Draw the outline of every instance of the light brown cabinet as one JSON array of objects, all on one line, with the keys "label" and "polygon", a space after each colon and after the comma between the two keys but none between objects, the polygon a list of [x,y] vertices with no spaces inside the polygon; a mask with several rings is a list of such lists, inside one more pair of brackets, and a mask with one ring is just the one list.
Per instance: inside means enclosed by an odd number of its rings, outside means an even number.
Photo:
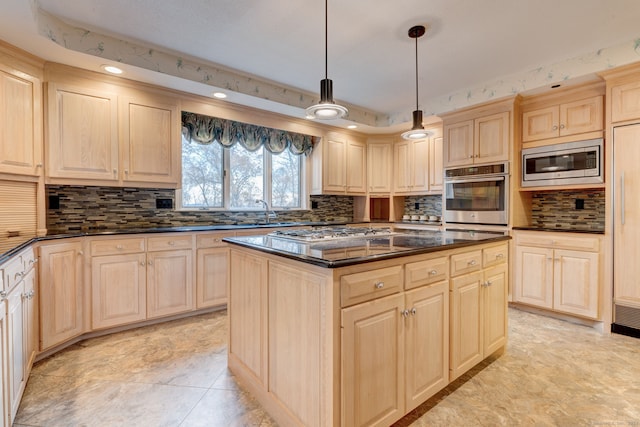
[{"label": "light brown cabinet", "polygon": [[147,318],[152,318],[189,311],[194,308],[193,291],[194,286],[192,253],[191,249],[150,252],[147,253]]},{"label": "light brown cabinet", "polygon": [[493,163],[509,160],[510,124],[510,112],[506,111],[458,122],[444,122],[444,167],[464,166],[483,163]]},{"label": "light brown cabinet", "polygon": [[640,119],[640,81],[637,80],[624,83],[616,84],[611,87],[611,120],[613,123]]},{"label": "light brown cabinet", "polygon": [[216,232],[196,235],[196,309],[227,304],[227,298],[229,282],[229,249],[227,244],[221,240],[225,237],[235,236],[235,232]]},{"label": "light brown cabinet", "polygon": [[394,194],[402,194],[425,193],[429,192],[429,139],[412,141],[405,140],[394,143],[393,165],[394,175]]},{"label": "light brown cabinet", "polygon": [[0,172],[21,175],[37,176],[42,174],[42,92],[40,79],[19,70],[15,64],[0,63],[0,124]]},{"label": "light brown cabinet", "polygon": [[603,96],[596,96],[588,98],[523,112],[522,117],[523,143],[546,139],[561,137],[603,130],[604,111]]},{"label": "light brown cabinet", "polygon": [[387,195],[391,192],[392,170],[393,142],[375,142],[369,141],[367,144],[367,162],[366,166],[367,172],[367,184],[369,194],[383,195]]},{"label": "light brown cabinet", "polygon": [[600,254],[600,238],[593,236],[568,235],[564,233],[536,232],[520,232],[516,233],[516,244],[514,270],[514,301],[560,312],[595,319],[599,319],[599,283],[601,279]]},{"label": "light brown cabinet", "polygon": [[46,171],[47,182],[54,184],[82,184],[176,188],[180,181],[180,115],[179,100],[169,94],[133,89],[113,84],[97,83],[90,79],[90,75],[73,70],[66,73],[54,67],[49,73],[47,110],[48,126],[47,130]]},{"label": "light brown cabinet", "polygon": [[86,332],[84,318],[84,307],[83,265],[84,255],[81,241],[72,241],[61,243],[50,243],[44,244],[39,248],[40,260],[40,275],[39,279],[40,287],[40,312],[41,350],[45,350]]},{"label": "light brown cabinet", "polygon": [[367,189],[366,182],[366,162],[367,150],[365,142],[353,137],[348,137],[338,134],[330,133],[321,140],[312,153],[312,173],[311,194],[329,194],[364,195]]},{"label": "light brown cabinet", "polygon": [[7,314],[8,308],[6,299],[6,295],[3,295],[0,301],[0,380],[2,385],[0,388],[0,426],[5,427],[9,427],[12,425],[10,415],[9,395],[7,386],[9,383],[9,347],[6,339],[4,338],[8,336],[8,325]]},{"label": "light brown cabinet", "polygon": [[478,251],[473,251],[452,255],[451,263],[450,302],[450,381],[454,380],[488,356],[506,344],[507,330],[507,314],[508,270],[507,266],[508,256],[508,244],[500,244]]}]

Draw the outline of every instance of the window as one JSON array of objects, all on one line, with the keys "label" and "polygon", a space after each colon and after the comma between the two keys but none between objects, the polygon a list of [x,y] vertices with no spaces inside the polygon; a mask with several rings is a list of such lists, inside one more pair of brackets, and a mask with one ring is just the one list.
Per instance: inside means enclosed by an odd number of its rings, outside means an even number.
[{"label": "window", "polygon": [[271,153],[262,146],[254,151],[247,150],[240,142],[226,148],[215,142],[206,145],[187,140],[183,135],[182,142],[182,185],[181,208],[186,209],[214,209],[245,210],[263,209],[255,200],[264,199],[272,209],[289,209],[302,208],[301,184],[303,156],[292,154],[289,149],[277,154]]}]

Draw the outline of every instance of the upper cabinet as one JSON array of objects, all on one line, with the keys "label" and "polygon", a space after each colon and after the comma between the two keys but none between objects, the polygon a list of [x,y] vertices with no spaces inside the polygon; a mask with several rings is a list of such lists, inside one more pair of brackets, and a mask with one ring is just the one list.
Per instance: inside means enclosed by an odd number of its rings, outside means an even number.
[{"label": "upper cabinet", "polygon": [[366,163],[367,151],[365,142],[356,138],[332,132],[322,138],[321,142],[314,148],[311,158],[312,166],[312,177],[311,194],[328,194],[361,195],[366,194]]},{"label": "upper cabinet", "polygon": [[47,128],[46,173],[47,183],[58,184],[112,185],[171,188],[179,187],[180,177],[180,111],[178,98],[161,92],[140,90],[96,80],[87,72],[72,71],[68,75],[60,70],[61,66],[52,66],[53,70],[48,71],[47,96]]},{"label": "upper cabinet", "polygon": [[394,194],[436,194],[442,191],[443,174],[442,143],[442,127],[427,128],[431,133],[429,137],[421,140],[402,140],[395,143],[393,152]]},{"label": "upper cabinet", "polygon": [[514,127],[513,122],[515,97],[510,97],[501,100],[442,115],[444,132],[443,149],[444,167],[454,167],[510,161]]},{"label": "upper cabinet", "polygon": [[522,143],[524,147],[529,147],[561,143],[601,137],[604,127],[604,84],[600,81],[596,81],[563,89],[558,89],[539,95],[535,95],[523,98],[521,105]]},{"label": "upper cabinet", "polygon": [[388,195],[391,191],[393,142],[389,140],[385,141],[381,140],[369,140],[367,143],[367,177],[368,193],[380,195],[378,194]]},{"label": "upper cabinet", "polygon": [[0,173],[34,176],[39,176],[42,172],[42,98],[41,71],[32,63],[33,59],[26,58],[22,60],[20,52],[11,50],[0,44]]},{"label": "upper cabinet", "polygon": [[637,122],[640,117],[640,66],[636,63],[631,64],[602,72],[601,75],[606,81],[606,90],[607,112],[610,116],[610,123],[631,122]]}]

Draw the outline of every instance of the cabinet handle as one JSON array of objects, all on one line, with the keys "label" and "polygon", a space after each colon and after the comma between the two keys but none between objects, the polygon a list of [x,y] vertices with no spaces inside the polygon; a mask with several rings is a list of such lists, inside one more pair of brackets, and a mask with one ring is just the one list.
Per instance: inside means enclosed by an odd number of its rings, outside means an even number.
[{"label": "cabinet handle", "polygon": [[468,159],[469,157],[469,159],[473,159],[474,155],[469,155]]},{"label": "cabinet handle", "polygon": [[405,309],[401,311],[401,316],[405,318],[408,317],[409,313],[409,310]]},{"label": "cabinet handle", "polygon": [[477,260],[473,259],[469,261],[468,264],[470,266],[474,266],[476,265],[476,261]]},{"label": "cabinet handle", "polygon": [[504,256],[505,255],[501,253],[497,253],[499,254],[496,254],[496,258],[498,259],[502,259]]},{"label": "cabinet handle", "polygon": [[384,286],[384,282],[380,281],[378,283],[377,281],[374,285],[376,289],[382,289]]},{"label": "cabinet handle", "polygon": [[153,261],[151,260],[149,260],[148,263],[149,266],[153,266]]},{"label": "cabinet handle", "polygon": [[117,169],[114,168],[113,170],[113,174],[116,175],[117,175]]},{"label": "cabinet handle", "polygon": [[16,272],[14,276],[14,280],[16,281],[24,276],[24,272]]},{"label": "cabinet handle", "polygon": [[431,270],[429,273],[429,275],[436,275],[438,273],[437,270],[433,269],[435,270]]},{"label": "cabinet handle", "polygon": [[220,243],[221,241],[221,239],[219,238],[215,238],[214,241],[216,243]]},{"label": "cabinet handle", "polygon": [[0,292],[0,301],[6,300],[7,296],[7,292],[3,290],[1,291]]},{"label": "cabinet handle", "polygon": [[121,250],[123,249],[123,246],[121,244],[117,244],[119,245],[116,245],[116,249]]},{"label": "cabinet handle", "polygon": [[125,171],[125,175],[129,175],[127,174],[129,173],[127,169],[125,169],[124,173]]},{"label": "cabinet handle", "polygon": [[553,131],[558,130],[558,126],[556,125],[555,124],[552,128]]},{"label": "cabinet handle", "polygon": [[79,253],[78,254],[79,256],[83,256],[84,254],[85,253],[81,250],[77,252]]},{"label": "cabinet handle", "polygon": [[416,308],[414,307],[412,308],[410,313],[415,316],[417,312]]},{"label": "cabinet handle", "polygon": [[560,129],[564,129],[565,127],[564,123],[563,125],[562,123],[560,126]]},{"label": "cabinet handle", "polygon": [[492,283],[489,279],[487,282],[486,280],[486,285],[487,287],[492,285]]},{"label": "cabinet handle", "polygon": [[143,260],[142,262],[141,260],[140,265],[144,267],[145,266],[145,262]]},{"label": "cabinet handle", "polygon": [[35,290],[30,290],[29,293],[29,299],[32,299],[33,298],[35,294]]},{"label": "cabinet handle", "polygon": [[175,245],[175,242],[174,241],[170,241],[169,240],[168,245],[173,246]]}]

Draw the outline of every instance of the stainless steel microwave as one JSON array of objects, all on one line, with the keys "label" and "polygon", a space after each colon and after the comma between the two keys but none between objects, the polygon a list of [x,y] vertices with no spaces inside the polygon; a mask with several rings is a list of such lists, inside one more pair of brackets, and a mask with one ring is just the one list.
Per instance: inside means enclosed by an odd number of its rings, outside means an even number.
[{"label": "stainless steel microwave", "polygon": [[522,149],[522,187],[571,185],[576,184],[594,184],[603,182],[603,138],[587,140]]}]

